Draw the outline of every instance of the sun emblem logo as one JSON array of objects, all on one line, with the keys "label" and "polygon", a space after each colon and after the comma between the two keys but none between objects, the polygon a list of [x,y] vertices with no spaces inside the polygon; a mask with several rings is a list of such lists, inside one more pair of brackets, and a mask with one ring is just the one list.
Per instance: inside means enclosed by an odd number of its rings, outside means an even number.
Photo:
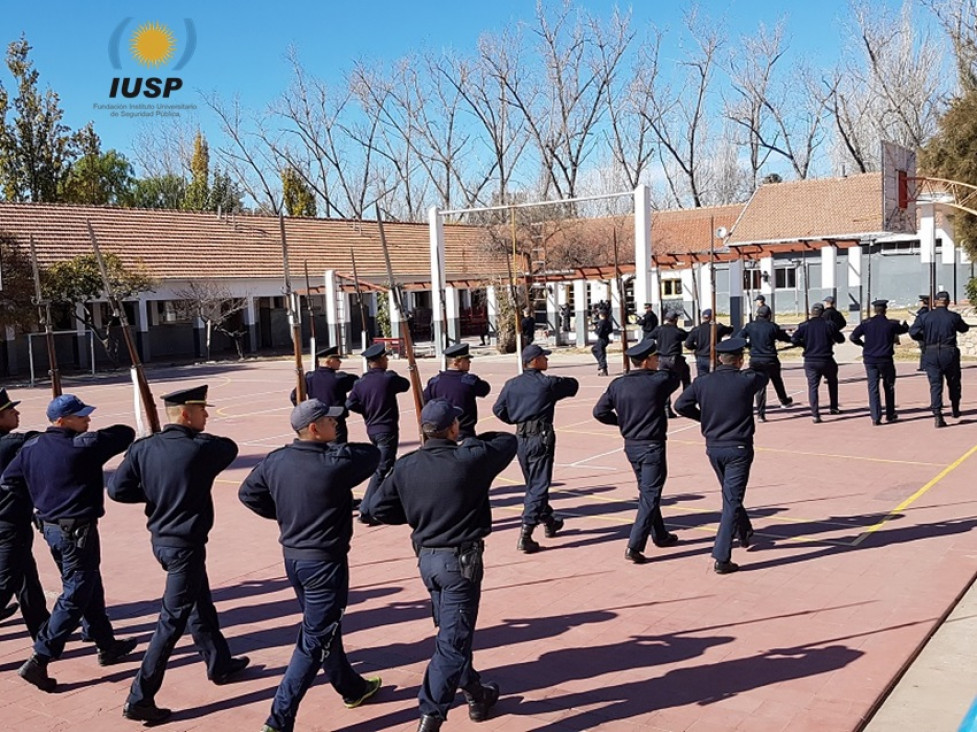
[{"label": "sun emblem logo", "polygon": [[169,62],[175,53],[176,43],[173,33],[165,26],[159,23],[149,22],[138,27],[134,32],[131,38],[130,45],[131,52],[136,61],[146,67],[158,67]]}]

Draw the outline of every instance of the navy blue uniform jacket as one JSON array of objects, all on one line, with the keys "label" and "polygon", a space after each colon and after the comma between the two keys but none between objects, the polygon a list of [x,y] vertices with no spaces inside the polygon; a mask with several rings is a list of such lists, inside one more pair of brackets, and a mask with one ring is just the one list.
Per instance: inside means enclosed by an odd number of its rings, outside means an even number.
[{"label": "navy blue uniform jacket", "polygon": [[664,323],[653,330],[649,337],[655,340],[657,344],[657,349],[659,356],[673,357],[682,355],[682,346],[689,334],[683,329],[679,328],[675,325],[668,323]]},{"label": "navy blue uniform jacket", "polygon": [[892,360],[894,353],[894,344],[899,334],[907,333],[909,326],[892,319],[888,319],[883,313],[863,321],[856,326],[850,336],[850,342],[863,347],[863,363],[878,363]]},{"label": "navy blue uniform jacket", "polygon": [[5,490],[27,490],[40,518],[50,522],[60,519],[96,519],[104,515],[104,484],[103,465],[112,457],[124,451],[134,441],[135,433],[131,426],[115,425],[100,430],[80,433],[65,428],[53,426],[25,443],[20,451],[0,477],[0,489]]},{"label": "navy blue uniform jacket", "polygon": [[516,424],[535,419],[551,424],[553,420],[556,402],[562,399],[575,396],[579,388],[579,382],[571,377],[563,377],[549,376],[537,369],[526,369],[524,373],[507,381],[503,387],[493,407],[493,412],[497,418],[508,424]]},{"label": "navy blue uniform jacket", "polygon": [[368,435],[399,432],[399,409],[397,401],[397,394],[410,390],[410,381],[391,370],[372,368],[355,383],[346,402],[346,407],[349,411],[359,413],[363,415]]},{"label": "navy blue uniform jacket", "polygon": [[956,334],[969,331],[969,326],[958,313],[949,310],[943,307],[937,307],[917,317],[909,331],[910,336],[926,345],[944,345],[957,346]]},{"label": "navy blue uniform jacket", "polygon": [[[30,524],[33,506],[26,491],[0,491],[0,526],[7,525],[21,529],[30,530]],[[26,442],[36,436],[38,432],[10,432],[0,436],[0,474],[10,464]]]},{"label": "navy blue uniform jacket", "polygon": [[629,442],[665,441],[667,434],[667,420],[665,414],[665,403],[672,393],[677,390],[681,383],[680,377],[672,371],[651,371],[644,369],[636,369],[612,381],[593,409],[593,417],[604,424],[619,426],[622,436]]},{"label": "navy blue uniform jacket", "polygon": [[643,333],[643,338],[646,339],[650,337],[650,335],[658,325],[659,321],[657,315],[652,311],[646,311],[643,315],[639,317],[637,321],[641,326]]},{"label": "navy blue uniform jacket", "polygon": [[776,344],[778,342],[792,343],[790,335],[774,322],[764,319],[758,319],[749,323],[740,330],[736,337],[748,339],[750,358],[759,361],[773,361],[779,359]]},{"label": "navy blue uniform jacket", "polygon": [[[696,356],[705,358],[710,356],[711,348],[711,331],[712,323],[707,322],[701,324],[690,331],[684,343],[686,349],[692,350]],[[717,323],[716,325],[717,333],[717,344],[726,336],[733,332],[733,328],[729,326]]]},{"label": "navy blue uniform jacket", "polygon": [[701,431],[705,438],[707,447],[735,447],[753,444],[755,425],[753,415],[753,396],[767,386],[768,376],[749,369],[741,370],[720,364],[715,371],[697,378],[676,400],[674,408],[679,414],[701,422]]},{"label": "navy blue uniform jacket", "polygon": [[486,536],[491,532],[490,486],[497,475],[510,464],[517,452],[517,441],[515,435],[499,432],[488,432],[458,443],[445,439],[430,439],[419,449],[401,457],[379,487],[379,495],[370,516],[385,524],[409,524],[413,530],[412,541],[416,547],[458,547]]},{"label": "navy blue uniform jacket", "polygon": [[123,503],[146,503],[145,514],[154,545],[173,547],[199,547],[206,543],[214,522],[213,483],[217,476],[235,460],[239,447],[230,439],[192,430],[182,425],[169,424],[159,433],[134,442],[107,488],[110,498]]},{"label": "navy blue uniform jacket", "polygon": [[603,319],[599,319],[595,327],[595,334],[598,340],[609,342],[613,331],[613,326],[609,318],[605,318]]},{"label": "navy blue uniform jacket", "polygon": [[843,331],[847,325],[847,321],[843,314],[836,308],[833,307],[829,308],[826,307],[823,312],[821,317],[831,323],[834,324],[838,331]]},{"label": "navy blue uniform jacket", "polygon": [[[307,397],[318,399],[329,406],[344,406],[347,396],[359,378],[357,375],[325,367],[320,367],[305,374]],[[296,392],[293,388],[290,396],[291,404],[296,405]]]},{"label": "navy blue uniform jacket", "polygon": [[280,541],[285,558],[327,561],[339,561],[348,554],[353,530],[352,518],[353,504],[352,489],[373,474],[379,462],[380,452],[374,445],[360,443],[328,444],[296,439],[290,444],[271,452],[251,472],[239,488],[239,497],[243,504],[262,517],[276,520],[280,530]]},{"label": "navy blue uniform jacket", "polygon": [[456,369],[450,369],[441,372],[430,379],[423,393],[425,403],[435,398],[443,398],[454,406],[463,410],[463,414],[458,417],[462,435],[474,437],[478,414],[476,399],[487,396],[491,390],[491,385],[474,374]]},{"label": "navy blue uniform jacket", "polygon": [[844,336],[832,322],[822,318],[812,318],[800,324],[791,339],[793,345],[803,345],[803,358],[810,360],[829,360],[833,358],[833,343],[844,343]]}]

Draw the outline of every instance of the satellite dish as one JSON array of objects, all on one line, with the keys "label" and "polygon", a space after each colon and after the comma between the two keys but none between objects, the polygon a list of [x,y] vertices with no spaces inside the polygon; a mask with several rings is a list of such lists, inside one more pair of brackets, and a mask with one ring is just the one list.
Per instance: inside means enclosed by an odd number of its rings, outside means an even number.
[{"label": "satellite dish", "polygon": [[720,227],[716,229],[715,234],[717,238],[722,239],[726,239],[729,234],[729,230],[725,227]]}]

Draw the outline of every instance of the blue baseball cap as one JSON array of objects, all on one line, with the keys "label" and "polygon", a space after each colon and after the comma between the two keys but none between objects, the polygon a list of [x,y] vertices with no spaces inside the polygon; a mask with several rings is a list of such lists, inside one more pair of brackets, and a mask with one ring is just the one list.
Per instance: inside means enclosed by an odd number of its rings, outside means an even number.
[{"label": "blue baseball cap", "polygon": [[543,348],[537,344],[533,343],[525,347],[522,351],[521,356],[523,364],[525,364],[540,356],[548,356],[553,352]]},{"label": "blue baseball cap", "polygon": [[84,417],[90,415],[96,408],[85,404],[77,396],[70,394],[62,394],[51,401],[48,406],[46,411],[46,415],[49,421],[53,422],[61,418],[72,416]]},{"label": "blue baseball cap", "polygon": [[290,415],[290,424],[293,430],[298,432],[314,422],[324,417],[341,418],[347,415],[343,406],[331,406],[315,398],[303,401],[294,407]]},{"label": "blue baseball cap", "polygon": [[435,398],[424,405],[421,414],[421,419],[422,425],[432,432],[439,432],[447,429],[451,426],[455,419],[463,413],[463,410],[453,405],[445,399]]}]

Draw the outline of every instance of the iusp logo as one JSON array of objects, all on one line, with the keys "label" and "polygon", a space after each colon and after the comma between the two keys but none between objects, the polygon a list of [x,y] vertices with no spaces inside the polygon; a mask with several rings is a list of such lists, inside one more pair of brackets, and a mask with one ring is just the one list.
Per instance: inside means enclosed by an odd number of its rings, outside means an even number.
[{"label": "iusp logo", "polygon": [[[157,21],[148,21],[136,24],[131,17],[122,20],[110,36],[108,47],[109,58],[113,68],[119,71],[123,71],[122,49],[128,50],[127,66],[133,63],[153,72],[168,67],[175,72],[183,68],[192,57],[196,46],[196,31],[191,19],[184,19],[184,32],[181,39],[167,26]],[[133,99],[141,96],[149,99],[168,98],[183,87],[183,79],[177,75],[153,75],[115,76],[111,82],[109,97]]]}]

